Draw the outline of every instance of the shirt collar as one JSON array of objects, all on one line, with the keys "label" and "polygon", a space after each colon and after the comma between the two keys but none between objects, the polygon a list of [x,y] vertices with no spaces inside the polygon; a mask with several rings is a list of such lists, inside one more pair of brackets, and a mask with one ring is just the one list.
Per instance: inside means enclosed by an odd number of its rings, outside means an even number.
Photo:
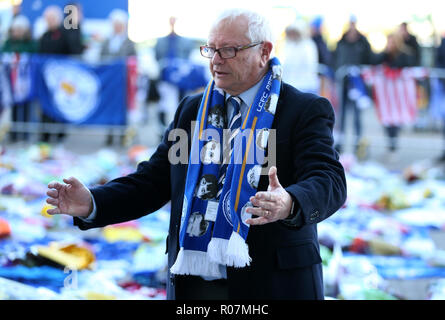
[{"label": "shirt collar", "polygon": [[[253,103],[257,93],[262,83],[264,76],[261,80],[249,89],[245,91],[238,95],[239,98],[241,98],[243,103],[250,107]],[[225,99],[227,100],[226,101],[233,95],[226,94]]]}]

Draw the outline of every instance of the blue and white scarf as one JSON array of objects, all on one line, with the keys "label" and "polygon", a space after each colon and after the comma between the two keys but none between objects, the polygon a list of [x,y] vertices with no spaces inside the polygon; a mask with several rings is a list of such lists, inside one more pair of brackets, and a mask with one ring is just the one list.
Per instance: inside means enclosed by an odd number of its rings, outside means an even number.
[{"label": "blue and white scarf", "polygon": [[277,57],[270,60],[269,69],[252,104],[249,108],[236,139],[225,177],[225,182],[218,202],[216,199],[219,171],[224,142],[223,135],[224,126],[222,121],[217,121],[225,104],[225,93],[215,86],[214,80],[210,82],[206,88],[198,113],[190,156],[182,211],[180,237],[180,250],[174,264],[171,268],[172,274],[185,274],[216,278],[224,278],[219,265],[242,267],[250,265],[251,260],[246,240],[250,226],[244,222],[252,215],[245,212],[247,207],[252,206],[248,199],[256,193],[266,150],[268,133],[273,121],[280,91],[281,81],[281,66]]}]

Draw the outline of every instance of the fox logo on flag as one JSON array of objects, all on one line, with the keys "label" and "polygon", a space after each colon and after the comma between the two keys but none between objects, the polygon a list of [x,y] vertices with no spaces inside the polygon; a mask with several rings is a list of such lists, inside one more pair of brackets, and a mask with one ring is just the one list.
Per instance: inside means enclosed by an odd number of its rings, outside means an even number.
[{"label": "fox logo on flag", "polygon": [[55,61],[48,61],[43,68],[43,75],[46,81],[48,87],[53,93],[54,102],[56,107],[70,123],[74,123],[83,122],[94,112],[98,105],[98,95],[100,91],[100,83],[95,74],[86,69],[67,63],[62,64]]},{"label": "fox logo on flag", "polygon": [[33,55],[33,78],[35,82],[35,95],[39,100],[44,113],[57,121],[74,124],[109,125],[124,125],[126,121],[127,101],[127,67],[124,59],[118,59],[109,63],[104,63],[92,65],[72,58],[46,55]]}]

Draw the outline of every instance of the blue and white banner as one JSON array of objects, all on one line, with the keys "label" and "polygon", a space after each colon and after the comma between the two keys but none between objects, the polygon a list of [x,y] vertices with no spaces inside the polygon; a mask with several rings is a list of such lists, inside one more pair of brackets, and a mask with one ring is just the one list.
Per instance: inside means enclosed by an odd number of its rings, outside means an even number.
[{"label": "blue and white banner", "polygon": [[35,55],[32,59],[35,95],[40,102],[43,110],[48,116],[60,122],[77,124],[112,125],[123,125],[126,121],[126,80],[127,76],[126,63],[124,59],[114,61],[108,64],[91,65],[69,57]]},{"label": "blue and white banner", "polygon": [[348,96],[351,100],[356,102],[357,106],[361,109],[366,109],[372,106],[372,99],[369,97],[365,83],[361,76],[359,67],[353,66],[349,68],[348,79]]},{"label": "blue and white banner", "polygon": [[161,79],[176,86],[180,89],[185,90],[191,90],[191,91],[206,87],[210,79],[207,71],[208,67],[201,64],[198,64],[186,59],[175,58],[173,59],[167,59],[164,61],[165,65],[162,69],[161,74]]}]

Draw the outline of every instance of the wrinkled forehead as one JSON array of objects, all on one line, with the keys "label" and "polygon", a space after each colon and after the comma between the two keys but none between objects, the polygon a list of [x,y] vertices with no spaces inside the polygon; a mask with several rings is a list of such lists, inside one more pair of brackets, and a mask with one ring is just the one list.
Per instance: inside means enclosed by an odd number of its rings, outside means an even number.
[{"label": "wrinkled forehead", "polygon": [[247,18],[241,16],[232,19],[228,18],[224,19],[214,26],[212,28],[209,33],[208,40],[208,44],[218,44],[222,46],[229,44],[233,45],[234,44],[239,45],[243,44],[247,41],[250,41],[247,35],[248,33],[248,25]]}]

